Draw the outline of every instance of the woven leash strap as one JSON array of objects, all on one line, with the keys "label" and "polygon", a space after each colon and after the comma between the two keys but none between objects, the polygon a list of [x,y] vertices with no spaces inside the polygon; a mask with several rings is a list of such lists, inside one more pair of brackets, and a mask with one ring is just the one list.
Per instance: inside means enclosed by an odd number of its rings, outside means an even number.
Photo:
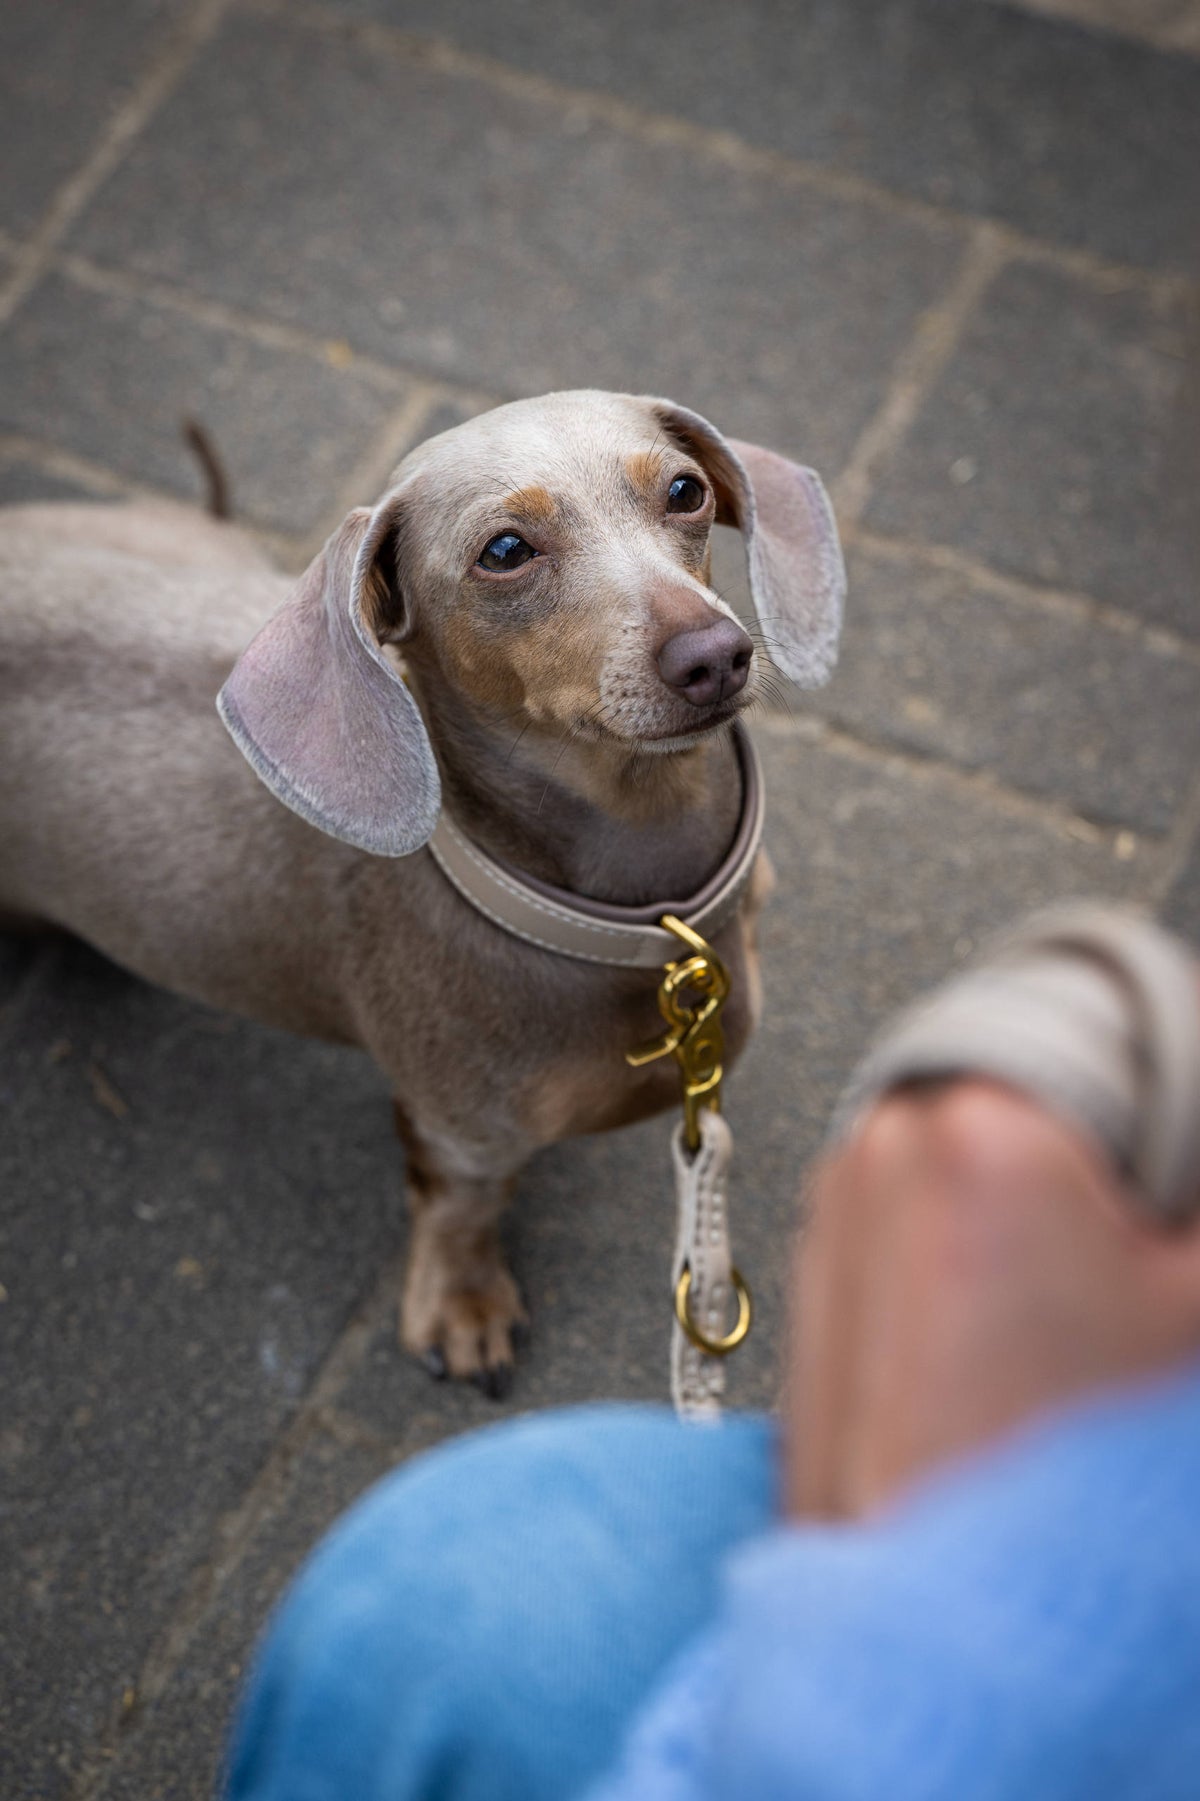
[{"label": "woven leash strap", "polygon": [[[718,1340],[724,1331],[733,1288],[729,1232],[727,1183],[732,1154],[732,1133],[721,1115],[706,1108],[698,1115],[702,1143],[694,1154],[687,1152],[683,1123],[678,1124],[671,1139],[677,1198],[677,1230],[672,1277],[673,1288],[677,1290],[685,1269],[689,1269],[688,1313],[703,1334]],[[693,1421],[713,1421],[719,1418],[725,1385],[724,1358],[703,1351],[689,1338],[676,1318],[672,1331],[670,1362],[672,1399],[679,1417]]]}]

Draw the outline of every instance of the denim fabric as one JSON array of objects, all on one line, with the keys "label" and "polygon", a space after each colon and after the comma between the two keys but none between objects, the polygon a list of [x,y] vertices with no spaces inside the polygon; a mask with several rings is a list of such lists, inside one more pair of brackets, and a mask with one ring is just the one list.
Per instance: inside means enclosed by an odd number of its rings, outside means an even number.
[{"label": "denim fabric", "polygon": [[533,1418],[457,1442],[387,1480],[353,1511],[318,1551],[274,1623],[247,1698],[233,1757],[229,1801],[543,1801],[588,1792],[592,1801],[1097,1801],[1195,1801],[1200,1784],[1200,1365],[1047,1417],[994,1449],[915,1487],[887,1511],[860,1525],[780,1526],[772,1520],[773,1435],[761,1419],[687,1428],[654,1411],[599,1409]]},{"label": "denim fabric", "polygon": [[773,1439],[767,1422],[742,1416],[715,1426],[683,1426],[659,1409],[595,1408],[529,1418],[460,1439],[410,1464],[379,1484],[345,1516],[314,1554],[271,1625],[243,1703],[230,1760],[227,1801],[552,1801],[575,1796],[614,1759],[629,1716],[675,1652],[714,1615],[719,1567],[729,1549],[766,1528],[774,1500]]},{"label": "denim fabric", "polygon": [[913,1489],[893,1508],[861,1526],[777,1527],[730,1558],[717,1621],[682,1655],[637,1722],[620,1765],[588,1801],[1068,1801],[1197,1801],[1200,1784],[1200,1368],[1048,1418],[995,1449]]}]

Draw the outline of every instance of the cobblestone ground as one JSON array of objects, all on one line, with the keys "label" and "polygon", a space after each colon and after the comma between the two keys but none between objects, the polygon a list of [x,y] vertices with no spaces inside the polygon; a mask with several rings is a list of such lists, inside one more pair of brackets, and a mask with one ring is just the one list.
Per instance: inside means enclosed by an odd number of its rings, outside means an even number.
[{"label": "cobblestone ground", "polygon": [[[1200,938],[1200,620],[1187,536],[1195,479],[1182,393],[1195,295],[1200,62],[1164,47],[1185,9],[1159,6],[1101,12],[1123,35],[978,0],[688,0],[557,8],[537,0],[88,0],[0,13],[5,184],[0,200],[0,491],[6,497],[199,492],[178,422],[198,415],[223,449],[239,510],[292,568],[416,439],[492,402],[565,384],[666,392],[826,473],[848,547],[852,590],[844,658],[834,684],[760,719],[779,892],[765,931],[770,1014],[732,1085],[738,1261],[757,1284],[760,1324],[731,1377],[737,1404],[770,1404],[779,1349],[782,1260],[796,1178],[849,1063],[878,1018],[1023,906],[1072,891],[1137,897]],[[547,1153],[523,1179],[511,1244],[536,1324],[511,1402],[433,1385],[395,1349],[395,1292],[404,1236],[398,1163],[382,1081],[359,1057],[237,1023],[146,988],[78,945],[0,940],[0,1460],[0,1789],[6,1797],[200,1797],[209,1794],[233,1688],[273,1595],[332,1514],[398,1459],[485,1418],[555,1402],[664,1393],[670,1210],[663,1122]],[[721,550],[725,580],[740,581],[736,541]]]}]

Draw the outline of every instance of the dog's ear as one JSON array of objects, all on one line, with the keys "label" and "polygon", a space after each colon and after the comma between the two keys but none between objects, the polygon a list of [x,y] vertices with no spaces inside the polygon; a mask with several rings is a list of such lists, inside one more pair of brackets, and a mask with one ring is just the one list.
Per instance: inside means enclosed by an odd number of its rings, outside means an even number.
[{"label": "dog's ear", "polygon": [[397,544],[403,521],[403,491],[390,495],[373,511],[358,509],[349,514],[299,580],[293,592],[245,650],[222,689],[217,704],[223,722],[260,778],[282,802],[324,832],[366,851],[382,856],[401,856],[419,849],[432,833],[440,807],[440,785],[433,753],[419,712],[409,692],[381,651],[380,638],[403,636],[404,618],[397,566]]},{"label": "dog's ear", "polygon": [[725,437],[703,417],[668,401],[649,402],[660,423],[701,463],[715,487],[718,523],[738,526],[745,541],[751,593],[768,651],[782,672],[802,686],[817,687],[827,680],[836,662],[846,584],[845,570],[835,521],[824,486],[815,472],[765,449]]}]

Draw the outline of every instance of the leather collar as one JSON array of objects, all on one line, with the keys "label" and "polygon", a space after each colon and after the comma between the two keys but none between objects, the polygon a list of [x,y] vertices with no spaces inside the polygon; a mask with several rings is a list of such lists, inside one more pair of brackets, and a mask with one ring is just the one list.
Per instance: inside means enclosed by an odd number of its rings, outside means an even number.
[{"label": "leather collar", "polygon": [[665,913],[675,914],[702,937],[710,939],[734,916],[749,882],[762,834],[764,803],[762,771],[753,743],[738,721],[731,730],[742,775],[742,810],[731,848],[715,875],[692,897],[641,907],[627,907],[596,901],[533,878],[494,858],[473,843],[444,807],[428,847],[444,874],[462,896],[494,924],[538,948],[583,961],[616,967],[659,969],[680,956],[680,940],[656,923]]}]

